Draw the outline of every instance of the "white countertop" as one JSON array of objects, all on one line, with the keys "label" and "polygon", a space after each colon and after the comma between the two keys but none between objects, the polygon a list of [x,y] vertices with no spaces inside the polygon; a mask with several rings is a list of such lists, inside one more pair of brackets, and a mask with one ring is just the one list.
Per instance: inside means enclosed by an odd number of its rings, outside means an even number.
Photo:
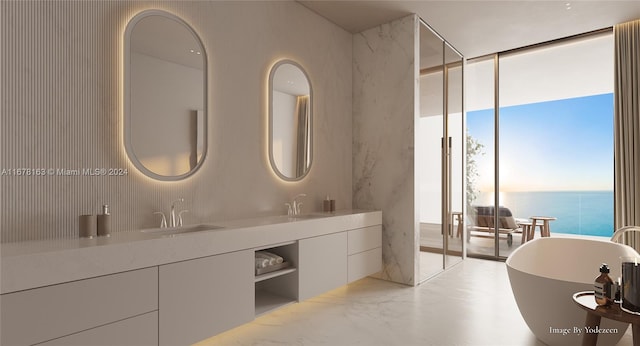
[{"label": "white countertop", "polygon": [[320,217],[294,219],[284,216],[275,216],[219,222],[205,222],[209,224],[223,227],[214,230],[185,233],[169,236],[156,233],[145,233],[137,231],[115,233],[109,237],[61,239],[1,244],[0,281],[0,293],[4,294],[17,291],[115,273],[230,252],[284,243],[311,237],[381,224],[381,211],[344,210],[328,214],[315,213]]}]

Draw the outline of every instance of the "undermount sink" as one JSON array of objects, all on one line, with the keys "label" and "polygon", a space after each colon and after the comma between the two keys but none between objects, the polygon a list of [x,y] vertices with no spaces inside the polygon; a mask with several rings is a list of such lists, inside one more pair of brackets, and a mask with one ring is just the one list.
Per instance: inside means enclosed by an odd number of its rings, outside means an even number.
[{"label": "undermount sink", "polygon": [[316,214],[303,214],[299,215],[290,215],[288,216],[289,220],[293,221],[298,220],[304,220],[309,219],[322,218],[327,216],[328,215]]},{"label": "undermount sink", "polygon": [[144,233],[159,234],[166,234],[170,235],[197,232],[214,230],[223,228],[222,226],[218,226],[209,224],[200,224],[196,225],[192,225],[176,227],[157,228],[151,229],[145,229],[140,231]]}]

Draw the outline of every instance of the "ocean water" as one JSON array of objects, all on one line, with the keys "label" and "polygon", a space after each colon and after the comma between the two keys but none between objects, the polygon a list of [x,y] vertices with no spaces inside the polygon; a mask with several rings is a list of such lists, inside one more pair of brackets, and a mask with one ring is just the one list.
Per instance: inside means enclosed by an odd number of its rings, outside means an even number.
[{"label": "ocean water", "polygon": [[[613,191],[546,191],[544,192],[501,192],[500,197],[501,205],[509,208],[512,212],[514,217],[526,219],[532,216],[550,216],[558,218],[550,223],[551,233],[560,233],[610,237],[614,231],[614,212],[613,208],[614,202]],[[494,196],[490,193],[481,193],[475,205],[493,205],[492,200]]]}]

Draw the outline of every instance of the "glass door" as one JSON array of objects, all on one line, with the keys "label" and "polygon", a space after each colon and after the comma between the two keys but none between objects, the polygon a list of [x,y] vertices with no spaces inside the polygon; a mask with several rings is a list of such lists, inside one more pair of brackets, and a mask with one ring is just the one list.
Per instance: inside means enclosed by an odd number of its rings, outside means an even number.
[{"label": "glass door", "polygon": [[425,280],[462,260],[464,252],[464,173],[463,74],[463,58],[439,36],[423,23],[420,30],[420,115],[416,127],[416,174],[418,178],[419,193],[420,245],[420,279]]},{"label": "glass door", "polygon": [[495,183],[496,179],[495,168],[496,163],[495,154],[496,131],[495,92],[495,66],[497,62],[497,56],[490,56],[478,58],[467,61],[465,73],[466,97],[466,178],[466,202],[467,252],[469,256],[495,259],[498,255],[499,243],[499,234],[495,234],[492,208],[495,204]]},{"label": "glass door", "polygon": [[444,46],[444,74],[445,106],[443,130],[445,141],[443,148],[444,155],[443,166],[443,203],[446,207],[443,213],[443,218],[446,218],[447,230],[444,240],[445,268],[462,260],[464,251],[464,178],[464,155],[463,78],[463,57],[445,41]]},{"label": "glass door", "polygon": [[423,24],[420,28],[420,112],[416,128],[416,173],[419,192],[420,270],[420,281],[425,280],[444,270],[444,223],[442,203],[443,189],[443,175],[441,167],[443,158],[442,153],[444,101],[444,78],[443,63],[444,45],[442,39]]},{"label": "glass door", "polygon": [[[573,236],[582,235],[610,237],[613,230],[613,72],[612,41],[611,33],[606,31],[469,60],[465,66],[466,104],[466,133],[467,226],[469,237],[465,243],[468,256],[504,259],[528,239],[522,236],[522,228],[531,225],[533,218],[543,217],[550,220],[551,236]],[[538,237],[542,235],[539,228],[529,236]]]}]

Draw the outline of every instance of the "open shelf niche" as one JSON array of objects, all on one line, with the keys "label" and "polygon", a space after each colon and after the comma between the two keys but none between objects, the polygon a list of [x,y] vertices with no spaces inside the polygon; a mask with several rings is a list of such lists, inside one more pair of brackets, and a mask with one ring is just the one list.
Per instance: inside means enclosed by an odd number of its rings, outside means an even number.
[{"label": "open shelf niche", "polygon": [[255,315],[259,316],[284,306],[298,301],[298,242],[290,242],[264,248],[255,249],[255,251],[267,251],[283,257],[284,261],[290,263],[287,267],[274,271],[255,276]]}]

